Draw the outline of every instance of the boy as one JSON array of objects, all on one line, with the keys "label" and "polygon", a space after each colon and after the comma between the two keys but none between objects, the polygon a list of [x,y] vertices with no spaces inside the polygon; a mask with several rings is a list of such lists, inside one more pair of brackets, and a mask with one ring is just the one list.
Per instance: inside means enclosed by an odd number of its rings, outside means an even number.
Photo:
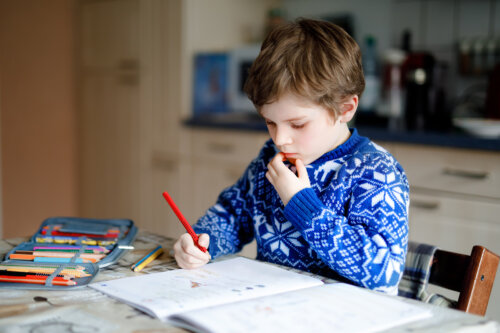
[{"label": "boy", "polygon": [[244,90],[266,122],[271,138],[238,181],[220,194],[218,200],[194,226],[194,230],[200,234],[200,244],[209,248],[209,253],[204,253],[197,248],[188,234],[182,235],[174,246],[175,258],[181,268],[194,268],[203,265],[213,258],[238,251],[255,237],[257,244],[257,259],[285,265],[395,295],[403,270],[408,239],[408,217],[409,189],[404,170],[388,152],[348,127],[347,123],[354,116],[364,85],[359,46],[345,31],[331,23],[304,19],[275,28],[265,39],[258,57],[252,65]]}]

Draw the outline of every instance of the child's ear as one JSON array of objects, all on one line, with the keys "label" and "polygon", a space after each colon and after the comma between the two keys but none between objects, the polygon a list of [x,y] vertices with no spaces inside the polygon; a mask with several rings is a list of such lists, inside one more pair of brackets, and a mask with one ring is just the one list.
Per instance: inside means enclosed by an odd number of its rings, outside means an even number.
[{"label": "child's ear", "polygon": [[357,95],[352,95],[343,100],[340,105],[340,112],[339,119],[341,123],[346,123],[350,121],[353,117],[357,109],[359,99]]}]

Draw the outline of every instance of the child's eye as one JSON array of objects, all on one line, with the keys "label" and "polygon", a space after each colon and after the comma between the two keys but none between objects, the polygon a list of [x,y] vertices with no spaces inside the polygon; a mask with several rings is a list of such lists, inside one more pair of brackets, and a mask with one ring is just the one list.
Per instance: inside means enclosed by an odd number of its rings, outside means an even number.
[{"label": "child's eye", "polygon": [[276,124],[274,122],[270,121],[266,121],[266,125],[269,126],[273,126]]},{"label": "child's eye", "polygon": [[290,126],[294,129],[300,129],[304,127],[305,127],[306,124],[305,123],[303,124],[293,124]]}]

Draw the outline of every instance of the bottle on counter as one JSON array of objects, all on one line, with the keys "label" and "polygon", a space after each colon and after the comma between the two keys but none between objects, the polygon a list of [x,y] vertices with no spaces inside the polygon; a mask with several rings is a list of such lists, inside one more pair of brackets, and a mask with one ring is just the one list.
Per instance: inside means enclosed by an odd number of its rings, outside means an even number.
[{"label": "bottle on counter", "polygon": [[362,62],[365,81],[365,89],[360,100],[359,105],[360,112],[365,113],[374,113],[378,104],[380,93],[380,85],[379,66],[376,45],[376,39],[372,36],[367,36],[362,51]]},{"label": "bottle on counter", "polygon": [[406,57],[406,53],[402,50],[398,49],[389,49],[384,52],[383,59],[382,91],[380,101],[377,107],[377,114],[388,119],[388,128],[393,131],[403,129],[404,98],[404,80],[402,76],[402,65]]}]

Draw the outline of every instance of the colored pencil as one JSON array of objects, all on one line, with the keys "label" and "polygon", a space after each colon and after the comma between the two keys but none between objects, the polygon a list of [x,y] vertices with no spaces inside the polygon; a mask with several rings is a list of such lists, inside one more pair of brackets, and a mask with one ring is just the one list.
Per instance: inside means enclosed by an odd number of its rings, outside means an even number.
[{"label": "colored pencil", "polygon": [[[25,272],[21,272],[5,270],[0,270],[0,276],[6,275],[11,276],[25,276],[29,275],[44,276],[46,277],[52,275],[48,273],[43,273]],[[57,277],[68,278],[66,279],[72,278],[74,277],[62,274],[57,274]]]},{"label": "colored pencil", "polygon": [[[74,257],[77,252],[62,252],[42,251],[15,251],[15,254],[21,254],[37,256],[46,257],[53,257],[70,258]],[[106,256],[105,254],[93,253],[82,253],[78,255],[80,256],[78,257],[86,259],[91,258],[97,259],[99,260]]]},{"label": "colored pencil", "polygon": [[[0,276],[0,282],[20,283],[41,284],[45,284],[47,278],[44,278],[40,279],[31,277],[9,276]],[[54,278],[51,282],[52,285],[59,285],[68,286],[77,285],[76,281],[72,280],[55,280],[58,278]]]},{"label": "colored pencil", "polygon": [[49,263],[53,262],[62,263],[72,263],[70,262],[81,263],[94,263],[98,261],[95,259],[91,259],[75,258],[74,262],[72,258],[67,258],[47,257],[34,257],[33,262],[42,263]]},{"label": "colored pencil", "polygon": [[85,237],[99,239],[117,238],[119,235],[119,233],[110,233],[103,235],[99,235],[80,233],[70,233],[62,232],[55,230],[50,232],[50,234],[47,234],[48,230],[42,230],[41,233],[43,235],[59,236],[80,237]]},{"label": "colored pencil", "polygon": [[141,270],[148,264],[158,257],[160,255],[164,252],[161,246],[158,246],[153,250],[136,263],[130,268],[134,271],[137,272]]},{"label": "colored pencil", "polygon": [[[62,256],[64,255],[56,256],[47,256],[43,254],[42,255],[36,254],[18,254],[14,253],[9,255],[9,259],[16,260],[31,260],[37,262],[70,262],[74,255],[72,253],[68,256]],[[80,263],[85,262],[96,262],[100,260],[100,259],[93,257],[81,255],[74,262]]]},{"label": "colored pencil", "polygon": [[[46,236],[42,237],[36,237],[35,241],[38,243],[45,243],[66,244],[74,244],[80,241],[80,237],[57,236]],[[112,240],[99,240],[89,239],[85,239],[80,242],[86,245],[100,245],[102,246],[113,245],[116,243],[116,239]]]},{"label": "colored pencil", "polygon": [[[52,274],[57,268],[47,268],[39,266],[21,266],[1,265],[0,269],[11,272],[33,273],[38,274]],[[78,278],[91,276],[91,274],[87,273],[83,270],[68,269],[64,269],[59,272],[59,274],[72,276]]]},{"label": "colored pencil", "polygon": [[101,251],[97,250],[81,250],[68,249],[64,250],[52,249],[37,249],[35,250],[17,250],[16,253],[26,253],[36,251],[42,253],[42,252],[51,253],[77,253],[81,252],[83,254],[94,254],[101,255],[105,256],[105,253]]},{"label": "colored pencil", "polygon": [[186,230],[191,236],[196,246],[203,252],[207,252],[207,249],[199,244],[198,242],[199,238],[198,237],[194,231],[191,226],[185,218],[167,191],[166,190],[163,194],[163,195],[165,199],[172,209]]},{"label": "colored pencil", "polygon": [[[78,250],[83,246],[73,245],[67,245],[65,246],[37,246],[33,247],[33,250],[47,249],[56,250]],[[104,252],[109,252],[109,250],[104,247],[100,246],[96,246],[88,245],[84,247],[86,248],[84,249],[89,249],[96,250]]]}]

